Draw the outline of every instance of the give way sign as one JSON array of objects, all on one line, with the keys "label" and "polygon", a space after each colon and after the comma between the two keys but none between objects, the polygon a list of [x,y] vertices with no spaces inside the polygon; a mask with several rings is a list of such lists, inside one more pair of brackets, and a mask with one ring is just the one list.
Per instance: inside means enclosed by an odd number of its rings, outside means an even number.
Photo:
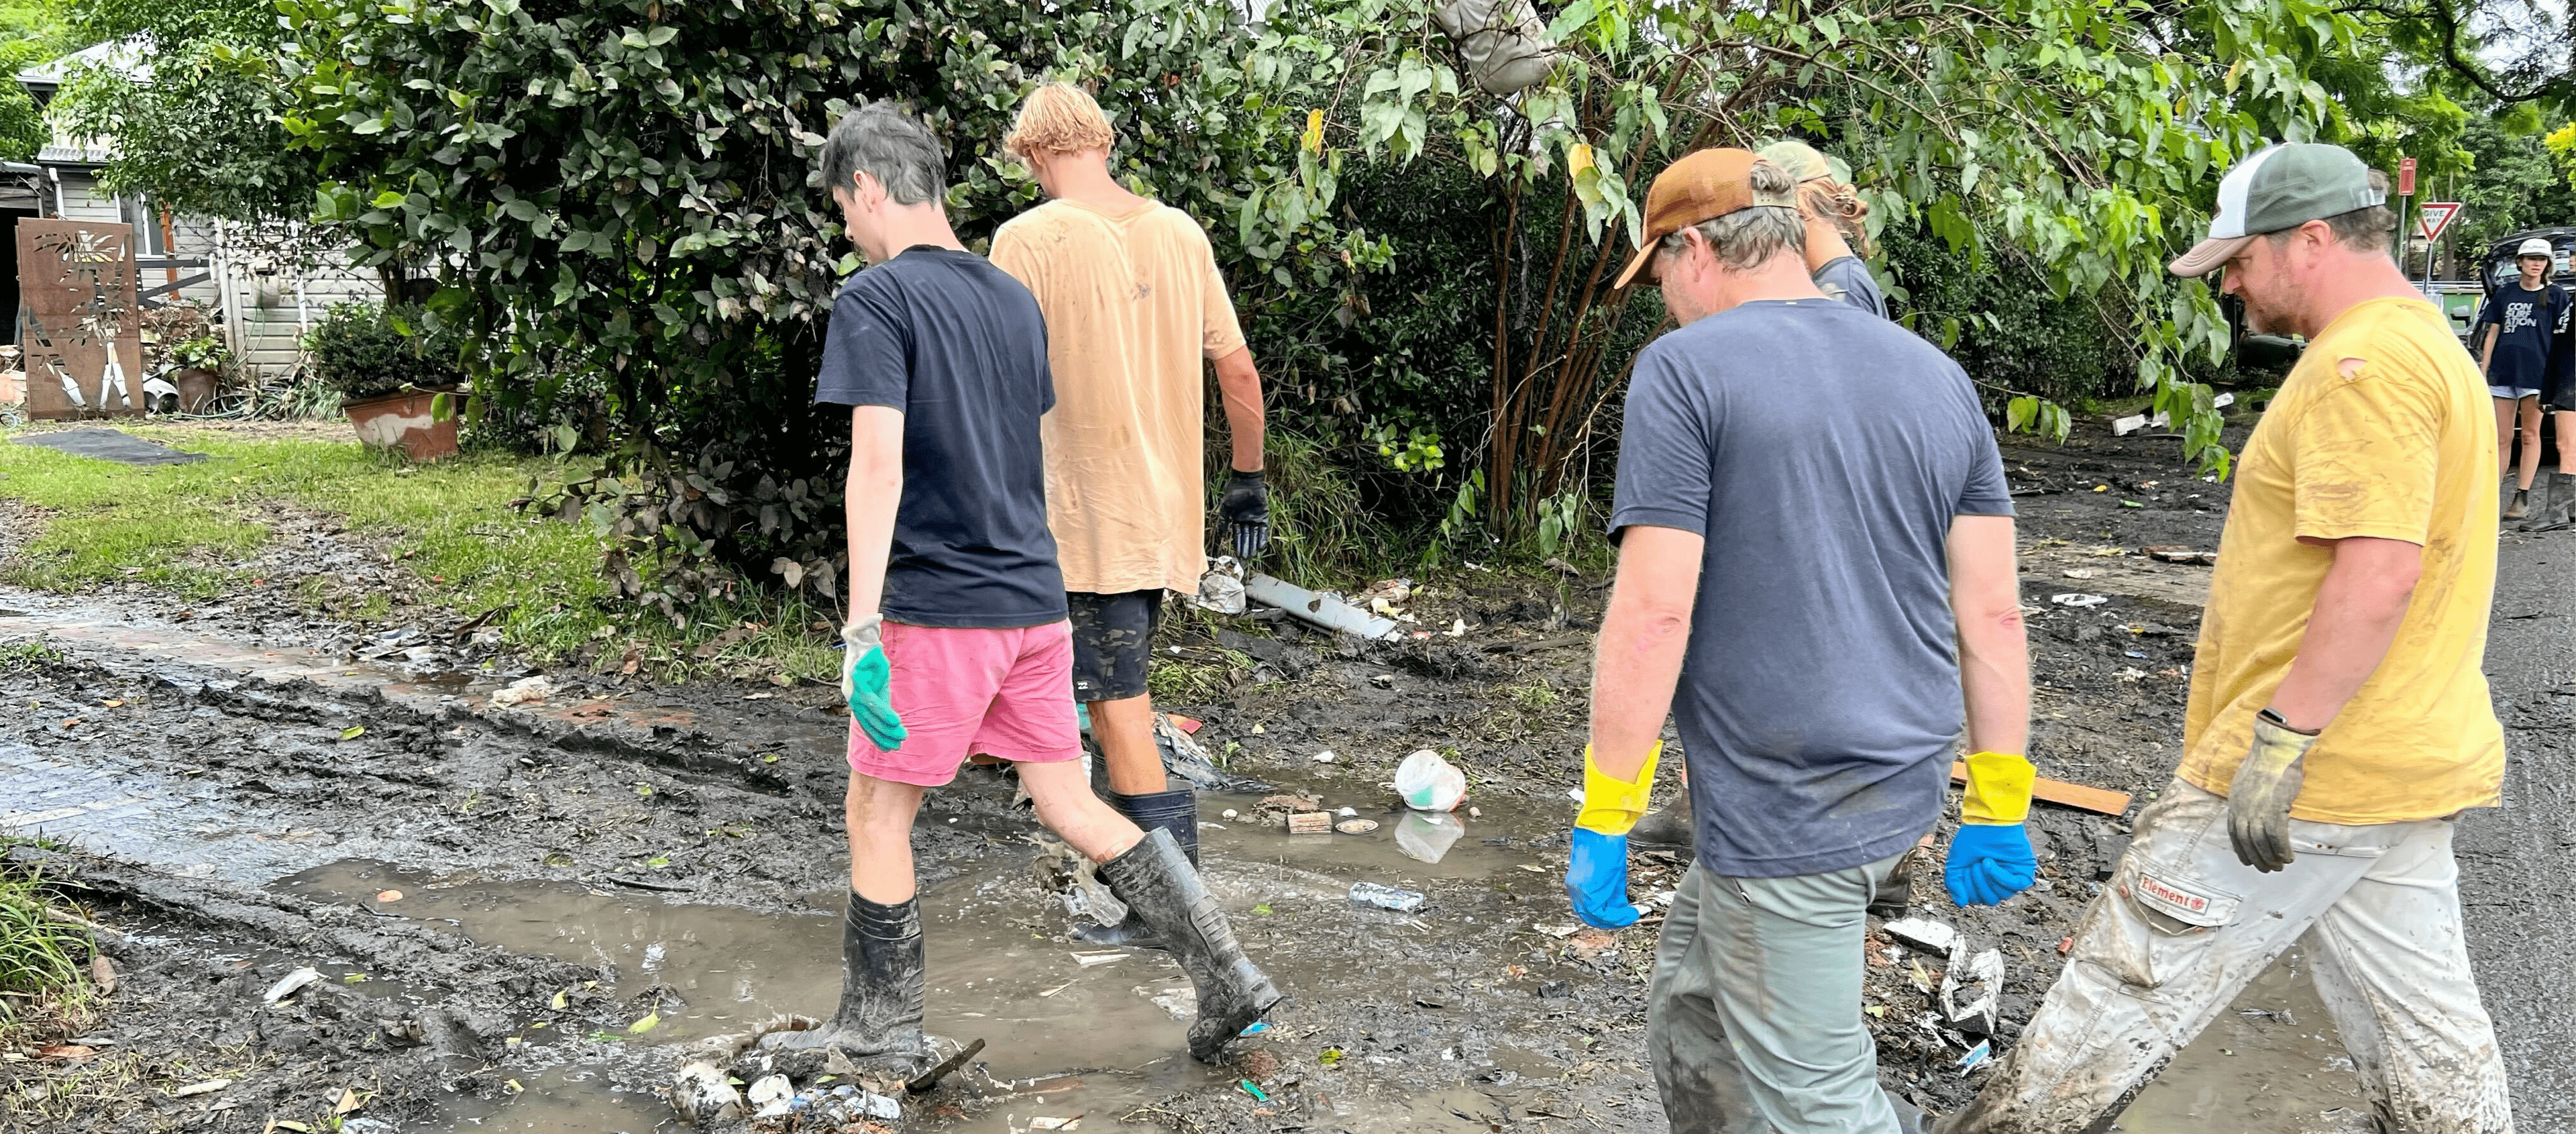
[{"label": "give way sign", "polygon": [[2419,206],[2419,234],[2427,241],[2436,240],[2448,225],[2462,209],[2462,204],[2455,202],[2427,202]]}]

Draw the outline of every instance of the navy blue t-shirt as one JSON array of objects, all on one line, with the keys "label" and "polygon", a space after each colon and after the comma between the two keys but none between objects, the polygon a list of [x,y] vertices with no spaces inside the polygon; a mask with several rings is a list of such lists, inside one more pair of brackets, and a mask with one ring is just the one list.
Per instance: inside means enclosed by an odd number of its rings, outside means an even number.
[{"label": "navy blue t-shirt", "polygon": [[1687,760],[1700,863],[1722,876],[1775,877],[1837,871],[1896,855],[1938,821],[1953,743],[1965,725],[1945,548],[1954,516],[2013,514],[1996,443],[1967,375],[1935,347],[1893,323],[1838,300],[1749,302],[1664,335],[1639,354],[1626,403],[1611,530],[1646,524],[1700,533],[1706,542],[1687,651],[1673,709]]},{"label": "navy blue t-shirt", "polygon": [[1829,297],[1837,299],[1882,318],[1888,318],[1886,297],[1865,264],[1857,256],[1842,256],[1827,262],[1812,273],[1812,282]]},{"label": "navy blue t-shirt", "polygon": [[1045,326],[1035,299],[1022,284],[973,253],[918,245],[855,275],[840,290],[831,313],[815,398],[816,404],[887,406],[903,411],[903,486],[879,610],[891,622],[934,627],[1008,628],[1044,625],[1067,617],[1062,577],[1047,520],[1039,421],[1054,403]]},{"label": "navy blue t-shirt", "polygon": [[2471,347],[2483,357],[2488,327],[2499,328],[2486,376],[2490,387],[2513,390],[2526,395],[2542,392],[2549,384],[2553,351],[2569,332],[2570,293],[2555,284],[2545,284],[2540,291],[2526,290],[2518,279],[2495,290],[2483,306],[2470,336]]}]

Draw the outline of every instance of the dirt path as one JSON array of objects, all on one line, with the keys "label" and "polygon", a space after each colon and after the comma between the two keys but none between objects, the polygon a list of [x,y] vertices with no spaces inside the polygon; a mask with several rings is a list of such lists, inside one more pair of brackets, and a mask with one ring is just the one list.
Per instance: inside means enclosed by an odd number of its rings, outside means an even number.
[{"label": "dirt path", "polygon": [[[59,658],[1,667],[0,764],[0,825],[41,831],[72,850],[12,849],[90,887],[124,981],[82,1057],[0,1063],[14,1128],[264,1131],[272,1120],[323,1123],[349,1088],[362,1103],[342,1129],[584,1131],[682,1129],[658,1091],[687,1047],[776,1014],[824,1010],[836,991],[841,727],[828,691],[718,685],[655,689],[630,678],[560,673],[546,703],[494,710],[495,675],[422,673],[416,659],[325,623],[174,621],[180,607],[130,593],[106,604],[0,591],[0,644],[42,635]],[[916,1126],[1019,1132],[1041,1117],[1188,1130],[1662,1130],[1641,1058],[1649,932],[1576,932],[1559,884],[1600,578],[1541,583],[1468,572],[1410,601],[1418,626],[1467,629],[1392,645],[1327,639],[1279,619],[1174,619],[1164,644],[1194,658],[1240,652],[1254,665],[1183,711],[1206,722],[1198,738],[1235,769],[1381,823],[1374,833],[1293,838],[1260,822],[1256,797],[1204,797],[1210,880],[1254,953],[1294,996],[1225,1068],[1201,1068],[1180,1055],[1179,970],[1148,952],[1086,964],[1063,907],[1033,876],[1035,825],[1004,777],[972,768],[930,800],[916,834],[929,922],[932,1030],[990,1042],[977,1065],[914,1109]],[[2038,693],[2033,757],[2045,775],[2148,797],[2171,774],[2205,568],[2113,552],[2153,544],[2215,548],[2225,490],[2172,469],[2168,443],[2085,438],[2083,447],[2008,451],[2023,508]],[[2510,539],[2493,662],[2517,761],[2507,810],[2463,821],[2463,869],[2481,970],[2511,1053],[2526,1127],[2566,1113],[2566,1013],[2553,1011],[2569,921],[2569,652],[2576,535]],[[2293,957],[2264,980],[2130,1108],[2124,1130],[2361,1130],[2351,1072]],[[2056,948],[2124,845],[2124,819],[2044,806],[2034,816],[2044,887],[1996,911],[1952,909],[1931,869],[1917,875],[1914,907],[2005,953],[2004,1040],[2055,976]],[[1976,1088],[1957,1037],[1919,1023],[1942,964],[1875,941],[1870,1002],[1889,1086],[1944,1110]],[[1401,756],[1428,746],[1469,771],[1475,809],[1435,863],[1403,853],[1397,837],[1447,839],[1402,814],[1385,784]],[[1430,907],[1411,916],[1352,907],[1345,892],[1362,879],[1427,892]],[[1643,857],[1637,892],[1668,890],[1679,862]],[[304,966],[321,978],[270,1008],[263,994]]]}]

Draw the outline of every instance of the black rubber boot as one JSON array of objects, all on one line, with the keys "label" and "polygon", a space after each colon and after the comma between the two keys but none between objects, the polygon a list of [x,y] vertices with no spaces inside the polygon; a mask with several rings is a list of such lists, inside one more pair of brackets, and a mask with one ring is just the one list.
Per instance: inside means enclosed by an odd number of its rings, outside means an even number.
[{"label": "black rubber boot", "polygon": [[[1125,795],[1103,790],[1102,799],[1148,833],[1158,829],[1169,831],[1194,869],[1200,862],[1195,792],[1186,787],[1155,793]],[[1115,926],[1083,926],[1072,933],[1074,939],[1096,945],[1161,949],[1169,948],[1131,907],[1125,919]]]},{"label": "black rubber boot", "polygon": [[810,1030],[771,1033],[763,1038],[763,1047],[787,1050],[835,1047],[863,1069],[888,1071],[909,1079],[929,1068],[935,1056],[923,1032],[924,948],[917,897],[895,905],[878,904],[851,893],[844,928],[844,985],[836,1014],[821,1026]]},{"label": "black rubber boot", "polygon": [[1100,866],[1100,876],[1115,896],[1130,907],[1170,949],[1191,979],[1197,993],[1198,1015],[1187,1032],[1190,1055],[1202,1062],[1214,1062],[1224,1046],[1285,997],[1268,977],[1244,954],[1222,912],[1168,830],[1153,829],[1135,847]]},{"label": "black rubber boot", "polygon": [[1649,812],[1638,821],[1628,834],[1631,845],[1692,849],[1695,845],[1695,822],[1689,794],[1686,790],[1664,808]]},{"label": "black rubber boot", "polygon": [[2553,470],[2542,473],[2535,485],[2540,498],[2521,529],[2527,532],[2536,532],[2566,530],[2576,526],[2576,475]]}]

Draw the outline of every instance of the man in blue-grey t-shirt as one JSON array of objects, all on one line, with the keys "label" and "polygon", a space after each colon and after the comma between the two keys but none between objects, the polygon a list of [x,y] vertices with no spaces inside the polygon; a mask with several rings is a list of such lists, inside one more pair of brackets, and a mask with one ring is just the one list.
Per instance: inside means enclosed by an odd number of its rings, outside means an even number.
[{"label": "man in blue-grey t-shirt", "polygon": [[1822,294],[1806,270],[1790,174],[1744,150],[1706,150],[1679,159],[1649,190],[1645,244],[1619,284],[1650,268],[1679,327],[1640,352],[1626,403],[1611,533],[1621,548],[1614,592],[1600,632],[1582,810],[1571,833],[1568,894],[1581,921],[1613,929],[1637,920],[1626,894],[1625,833],[1645,809],[1668,707],[1680,731],[1697,822],[1696,861],[1678,887],[1663,927],[1650,995],[1648,1048],[1672,1130],[1689,1134],[1752,1130],[1892,1134],[1919,1118],[1876,1086],[1874,1049],[1861,1009],[1867,902],[1899,858],[1940,820],[1954,745],[1965,728],[1970,788],[1944,877],[1958,903],[1996,904],[2032,883],[2036,865],[2021,825],[2029,798],[2027,658],[2015,579],[2012,505],[1989,424],[1964,372],[1918,336]]},{"label": "man in blue-grey t-shirt", "polygon": [[822,1026],[765,1035],[763,1047],[836,1050],[875,1082],[909,1082],[935,1059],[922,1029],[925,953],[910,837],[926,789],[948,783],[971,753],[1011,761],[1042,822],[1097,865],[1099,876],[1193,979],[1198,1015],[1186,1035],[1192,1056],[1208,1062],[1283,996],[1245,953],[1170,831],[1144,831],[1092,795],[1083,767],[1072,698],[1072,642],[1057,551],[1047,520],[1039,420],[1054,403],[1043,315],[1028,289],[959,243],[944,212],[944,155],[929,129],[886,102],[849,112],[822,145],[822,174],[847,234],[871,265],[840,288],[828,321],[815,403],[846,408],[852,426],[846,513],[850,571],[841,691],[851,713],[844,823],[852,859],[839,1004]]}]

